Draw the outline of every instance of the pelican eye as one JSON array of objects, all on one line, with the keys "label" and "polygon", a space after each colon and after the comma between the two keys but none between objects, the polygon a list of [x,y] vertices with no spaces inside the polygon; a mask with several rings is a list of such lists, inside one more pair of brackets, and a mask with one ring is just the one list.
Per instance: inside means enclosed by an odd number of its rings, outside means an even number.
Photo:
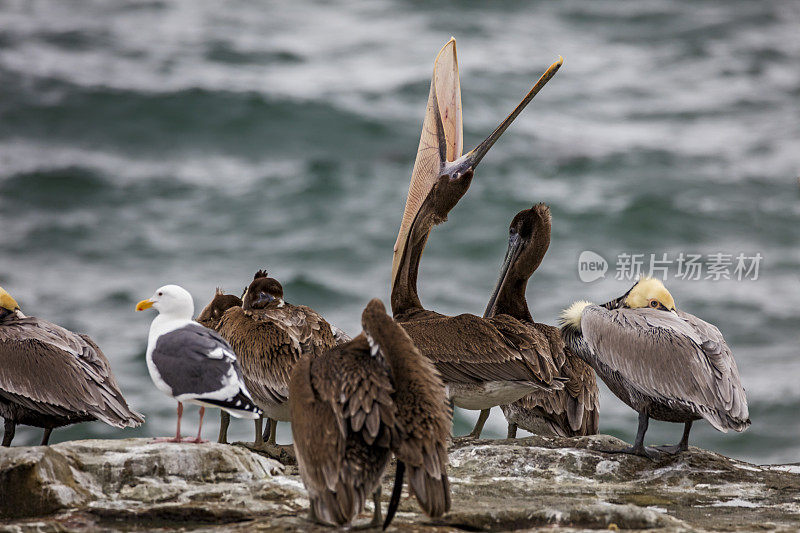
[{"label": "pelican eye", "polygon": [[652,299],[649,302],[649,307],[652,308],[659,308],[660,306],[660,302],[659,304],[658,300]]},{"label": "pelican eye", "polygon": [[158,292],[157,296],[158,295],[159,296],[163,296],[163,292]]}]

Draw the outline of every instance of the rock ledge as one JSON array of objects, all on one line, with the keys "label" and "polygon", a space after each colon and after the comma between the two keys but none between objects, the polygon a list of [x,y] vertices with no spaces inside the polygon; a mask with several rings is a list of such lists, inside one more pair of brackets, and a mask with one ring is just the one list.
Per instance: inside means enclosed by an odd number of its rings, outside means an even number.
[{"label": "rock ledge", "polygon": [[[695,448],[678,457],[666,457],[659,461],[601,452],[625,445],[613,437],[600,435],[574,439],[535,437],[513,440],[486,440],[456,444],[450,452],[453,511],[435,522],[421,515],[414,501],[404,496],[393,528],[418,531],[466,530],[471,531],[611,529],[656,531],[755,530],[797,531],[800,527],[800,465],[756,466]],[[98,529],[136,531],[162,529],[326,531],[305,521],[307,501],[296,467],[284,465],[238,446],[153,443],[146,439],[73,441],[46,447],[22,447],[0,450],[0,531],[89,531]],[[387,476],[384,494],[389,495],[391,478]]]}]

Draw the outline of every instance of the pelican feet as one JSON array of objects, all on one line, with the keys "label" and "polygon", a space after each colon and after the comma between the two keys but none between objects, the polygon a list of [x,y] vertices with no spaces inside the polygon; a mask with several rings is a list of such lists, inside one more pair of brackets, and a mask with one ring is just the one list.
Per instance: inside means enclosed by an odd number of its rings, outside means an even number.
[{"label": "pelican feet", "polygon": [[679,443],[674,445],[663,445],[653,446],[652,448],[662,453],[670,455],[676,455],[683,452],[688,451],[688,444]]},{"label": "pelican feet", "polygon": [[662,451],[652,447],[638,446],[634,445],[625,448],[613,450],[606,450],[600,449],[601,452],[613,454],[624,454],[635,455],[656,461],[660,459]]},{"label": "pelican feet", "polygon": [[476,437],[471,434],[460,436],[456,436],[452,437],[452,445],[457,446],[462,446],[470,443],[478,439],[478,437]]},{"label": "pelican feet", "polygon": [[383,520],[381,502],[381,488],[379,485],[378,488],[372,497],[373,503],[374,505],[373,516],[370,522],[366,522],[361,524],[354,525],[349,529],[354,530],[383,529]]}]

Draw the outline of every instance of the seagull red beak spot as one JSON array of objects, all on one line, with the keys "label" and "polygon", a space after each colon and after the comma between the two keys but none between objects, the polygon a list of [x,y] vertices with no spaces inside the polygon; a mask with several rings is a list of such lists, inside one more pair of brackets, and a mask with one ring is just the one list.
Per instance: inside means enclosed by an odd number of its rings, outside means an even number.
[{"label": "seagull red beak spot", "polygon": [[150,308],[153,306],[153,302],[151,300],[147,299],[148,300],[143,300],[137,303],[135,311],[142,311]]}]

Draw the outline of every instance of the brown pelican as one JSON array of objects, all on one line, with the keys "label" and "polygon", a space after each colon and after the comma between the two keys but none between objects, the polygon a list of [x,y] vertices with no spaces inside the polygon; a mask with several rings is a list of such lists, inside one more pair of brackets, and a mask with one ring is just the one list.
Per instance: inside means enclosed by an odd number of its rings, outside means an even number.
[{"label": "brown pelican", "polygon": [[[289,421],[288,388],[292,369],[302,355],[309,354],[315,356],[321,355],[325,350],[349,339],[342,331],[329,324],[314,310],[306,306],[296,306],[284,301],[282,285],[275,279],[269,277],[265,271],[259,270],[246,290],[241,307],[232,307],[224,313],[219,323],[217,330],[232,346],[242,368],[244,379],[256,402],[269,419],[269,435],[268,444],[275,445],[277,421]],[[261,420],[256,420],[255,446],[262,446],[264,438],[261,432]]]},{"label": "brown pelican", "polygon": [[10,446],[15,434],[16,424],[45,428],[41,444],[47,445],[53,428],[83,422],[99,420],[118,428],[138,427],[144,420],[142,415],[130,409],[120,391],[105,355],[87,335],[79,335],[42,319],[25,316],[16,301],[0,286],[0,414],[4,419],[3,446]]},{"label": "brown pelican", "polygon": [[[508,422],[508,438],[515,438],[517,427],[539,434],[553,434],[566,437],[596,434],[598,429],[599,409],[599,393],[595,376],[591,368],[565,346],[558,328],[534,322],[528,307],[525,294],[528,280],[540,265],[550,244],[551,228],[551,215],[548,207],[541,203],[518,213],[512,220],[509,230],[509,243],[498,281],[483,316],[507,321],[506,330],[527,331],[531,339],[536,339],[537,350],[547,352],[558,367],[558,376],[565,379],[564,389],[557,391],[536,390],[511,404],[500,406]],[[481,412],[478,422],[470,436],[478,438],[489,413],[488,409]]]},{"label": "brown pelican", "polygon": [[[234,416],[242,418],[258,418],[261,413],[246,388],[233,351],[224,339],[215,332],[193,321],[194,305],[190,293],[178,285],[166,285],[156,290],[152,297],[137,303],[136,311],[153,308],[160,312],[152,321],[149,333],[146,359],[150,376],[157,388],[178,401],[176,436],[156,440],[178,442],[186,441],[201,443],[202,422],[206,406],[224,409]],[[200,418],[197,436],[193,439],[182,439],[180,428],[184,401],[200,405]]]},{"label": "brown pelican", "polygon": [[232,307],[240,307],[243,301],[237,296],[230,294],[225,294],[221,289],[217,288],[214,297],[198,316],[196,321],[206,327],[216,330],[223,315],[226,310]]},{"label": "brown pelican", "polygon": [[562,333],[568,346],[592,367],[615,395],[639,413],[639,425],[634,445],[618,452],[654,457],[654,453],[643,445],[649,418],[685,424],[683,436],[678,445],[654,447],[659,451],[675,454],[688,449],[688,439],[693,421],[704,418],[716,429],[723,432],[732,429],[741,432],[750,426],[747,402],[735,361],[720,331],[714,326],[690,314],[677,310],[672,296],[658,279],[643,277],[621,297],[599,306],[583,301],[574,303],[562,313]]},{"label": "brown pelican", "polygon": [[449,212],[466,192],[472,180],[475,167],[516,117],[560,67],[561,60],[551,66],[517,107],[477,148],[462,156],[462,129],[460,91],[455,42],[452,38],[438,54],[434,68],[428,105],[406,205],[394,253],[391,284],[391,304],[395,319],[401,323],[422,353],[433,361],[444,379],[450,397],[458,407],[477,410],[514,402],[532,390],[561,388],[561,383],[555,379],[557,368],[547,351],[538,349],[538,338],[531,338],[528,333],[507,329],[507,320],[492,318],[483,318],[473,315],[446,316],[424,309],[417,294],[416,283],[420,259],[432,227],[445,220]]},{"label": "brown pelican", "polygon": [[292,375],[289,398],[292,415],[292,431],[300,473],[309,494],[311,520],[342,526],[349,523],[363,508],[366,499],[372,493],[375,509],[372,525],[380,525],[380,481],[392,453],[398,458],[395,484],[384,527],[390,523],[399,502],[404,472],[408,470],[409,489],[427,514],[436,517],[448,511],[451,503],[446,467],[447,463],[446,442],[449,431],[449,416],[442,381],[431,363],[421,355],[403,329],[388,316],[381,301],[373,298],[362,314],[363,332],[351,341],[333,348],[319,358],[305,357],[296,365]]},{"label": "brown pelican", "polygon": [[[218,331],[219,324],[226,310],[232,307],[240,307],[243,301],[238,297],[234,295],[224,293],[221,289],[217,288],[214,297],[206,306],[197,317],[196,321],[208,328]],[[230,415],[224,410],[220,410],[220,426],[218,440],[219,443],[227,444],[227,432],[230,422]],[[267,432],[270,428],[268,423]]]}]

